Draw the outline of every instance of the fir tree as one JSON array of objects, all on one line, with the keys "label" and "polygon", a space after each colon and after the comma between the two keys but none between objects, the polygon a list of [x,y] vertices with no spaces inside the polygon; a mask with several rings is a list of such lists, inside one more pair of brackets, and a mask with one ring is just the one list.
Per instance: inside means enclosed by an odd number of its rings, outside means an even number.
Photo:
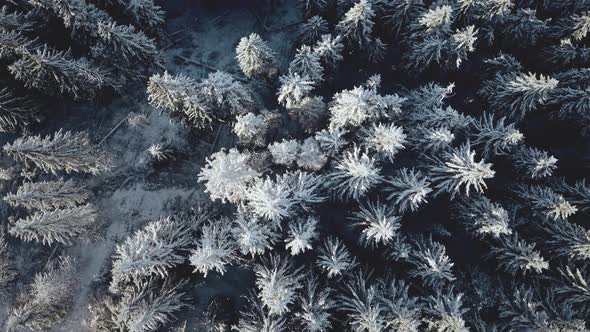
[{"label": "fir tree", "polygon": [[547,326],[548,315],[543,309],[540,302],[533,297],[533,290],[526,287],[514,287],[512,294],[506,295],[504,300],[500,308],[499,313],[500,318],[505,319],[508,325],[511,329],[524,330],[537,330],[546,328]]},{"label": "fir tree", "polygon": [[347,134],[347,131],[341,128],[333,128],[331,129],[326,129],[316,132],[315,137],[322,150],[327,156],[332,157],[338,155],[342,149],[348,145],[348,142],[344,136]]},{"label": "fir tree", "polygon": [[12,249],[7,242],[6,236],[4,231],[0,231],[0,303],[5,303],[13,294],[14,288],[14,283],[17,279],[19,274],[14,260],[14,254],[11,249]]},{"label": "fir tree", "polygon": [[[184,262],[186,253],[193,242],[193,232],[201,223],[191,223],[184,220],[167,217],[150,223],[130,236],[122,243],[117,245],[113,257],[111,291],[118,292],[125,287],[124,283],[130,281],[137,281],[152,276],[159,276],[163,278],[169,275],[169,269]],[[208,217],[204,215],[197,219],[203,220]]]},{"label": "fir tree", "polygon": [[240,311],[240,317],[237,326],[231,327],[238,332],[287,332],[287,318],[283,315],[275,315],[270,313],[270,311],[261,301],[255,294],[249,294],[246,298],[247,301],[246,310]]},{"label": "fir tree", "polygon": [[514,127],[514,124],[504,125],[505,118],[502,118],[495,122],[492,114],[484,113],[479,122],[480,123],[475,122],[475,130],[473,143],[475,147],[483,147],[483,157],[487,159],[495,155],[503,155],[508,153],[516,146],[522,143],[524,136],[519,130]]},{"label": "fir tree", "polygon": [[263,146],[266,144],[267,135],[270,127],[272,115],[268,113],[255,114],[250,112],[245,114],[236,116],[236,121],[233,128],[233,132],[238,136],[240,143],[244,145]]},{"label": "fir tree", "polygon": [[370,246],[374,247],[378,245],[386,245],[394,239],[400,228],[400,218],[395,215],[395,211],[390,207],[379,202],[376,203],[370,202],[367,204],[361,205],[360,210],[354,213],[350,219],[354,222],[353,226],[361,228],[360,242],[366,247]]},{"label": "fir tree", "polygon": [[456,279],[453,275],[451,270],[454,264],[447,255],[444,245],[429,238],[423,238],[414,242],[414,249],[409,253],[408,261],[413,267],[410,272],[411,276],[420,278],[424,284],[432,289],[436,289],[441,286]]},{"label": "fir tree", "polygon": [[479,238],[484,238],[491,237],[497,239],[504,235],[509,235],[513,234],[509,213],[500,205],[491,201],[483,196],[479,195],[463,199],[454,207],[455,213],[455,217],[459,219],[469,234],[474,237]]},{"label": "fir tree", "polygon": [[323,153],[320,148],[319,144],[314,137],[309,137],[301,144],[299,153],[297,157],[297,165],[301,168],[306,170],[315,171],[319,171],[324,167],[327,162],[327,157]]},{"label": "fir tree", "polygon": [[343,60],[342,53],[344,46],[341,41],[342,41],[342,37],[339,35],[335,37],[329,34],[325,34],[321,36],[321,39],[316,44],[314,48],[314,53],[318,54],[323,64],[325,64],[327,68],[334,68],[339,61]]},{"label": "fir tree", "polygon": [[244,85],[234,79],[232,75],[221,71],[217,71],[210,74],[201,82],[197,86],[204,98],[204,102],[209,108],[213,109],[218,113],[217,117],[227,118],[230,115],[244,114],[250,110],[254,105],[252,94]]},{"label": "fir tree", "polygon": [[84,58],[74,59],[69,52],[57,51],[44,46],[33,51],[21,49],[20,58],[8,67],[9,71],[15,79],[23,83],[25,87],[36,89],[50,96],[63,94],[71,96],[75,99],[84,100],[93,99],[103,90],[108,88],[117,89],[118,85],[113,79],[108,71],[92,64]]},{"label": "fir tree", "polygon": [[294,256],[312,249],[312,242],[316,240],[319,236],[317,229],[318,225],[318,218],[311,216],[305,219],[301,219],[289,225],[288,235],[285,241],[286,243],[286,247],[290,252],[290,254]]},{"label": "fir tree", "polygon": [[231,264],[235,259],[235,245],[231,239],[231,229],[230,224],[224,220],[210,222],[202,227],[202,234],[199,240],[197,248],[191,252],[190,261],[194,267],[196,272],[202,273],[206,278],[208,271],[214,271],[222,275],[226,272],[226,265]]},{"label": "fir tree", "polygon": [[488,101],[490,108],[502,113],[513,119],[520,120],[528,113],[537,110],[547,99],[551,91],[556,88],[559,82],[555,79],[542,75],[537,76],[532,73],[516,75],[512,74],[498,74],[491,80],[485,82],[479,94]]},{"label": "fir tree", "polygon": [[145,28],[150,31],[157,31],[164,22],[165,20],[165,13],[160,6],[156,5],[155,0],[131,0],[127,1],[123,0],[115,0],[119,5],[123,7],[127,15],[131,17],[134,25],[141,28]]},{"label": "fir tree", "polygon": [[347,322],[351,331],[358,332],[374,332],[383,331],[386,323],[382,314],[382,310],[378,295],[377,288],[373,285],[368,284],[368,276],[362,273],[355,273],[349,281],[345,285],[345,293],[340,298],[342,302],[342,310],[348,314]]},{"label": "fir tree", "polygon": [[328,176],[334,192],[342,199],[353,199],[358,201],[363,197],[373,188],[382,181],[381,168],[377,166],[375,158],[371,157],[359,148],[355,146],[351,151],[345,151],[341,159],[337,162],[333,171]]},{"label": "fir tree", "polygon": [[281,86],[278,92],[278,103],[285,105],[286,109],[290,109],[299,106],[303,101],[305,97],[307,97],[314,88],[316,83],[307,76],[302,76],[297,73],[289,73],[289,75],[280,77]]},{"label": "fir tree", "polygon": [[540,226],[549,237],[545,241],[545,243],[551,251],[553,253],[558,256],[566,258],[572,261],[590,261],[590,231],[577,224],[564,221],[551,220],[540,224]]},{"label": "fir tree", "polygon": [[363,143],[367,149],[376,151],[378,155],[391,162],[393,161],[398,152],[404,149],[407,142],[405,137],[407,137],[402,128],[393,124],[387,124],[377,123],[368,128],[364,128],[361,130],[363,137]]},{"label": "fir tree", "polygon": [[275,142],[267,147],[272,156],[273,162],[278,165],[292,166],[295,162],[299,153],[300,147],[300,143],[296,140],[284,140],[280,142]]},{"label": "fir tree", "polygon": [[320,16],[316,15],[311,17],[305,22],[301,24],[298,32],[299,36],[299,42],[303,44],[310,45],[321,39],[319,38],[329,32],[328,22]]},{"label": "fir tree", "polygon": [[549,268],[549,263],[541,256],[539,252],[534,250],[535,246],[536,245],[527,243],[515,234],[511,236],[503,236],[493,245],[490,251],[490,256],[494,257],[498,262],[498,268],[513,275],[520,273],[524,274],[531,273],[540,273]]},{"label": "fir tree", "polygon": [[461,186],[465,186],[465,195],[468,196],[472,186],[476,192],[481,193],[487,188],[484,180],[494,178],[495,172],[492,168],[492,164],[487,163],[483,160],[475,162],[475,153],[471,149],[469,142],[460,147],[446,154],[443,160],[438,160],[435,166],[431,168],[433,186],[437,189],[436,194],[443,192],[447,192],[453,197],[460,192]]},{"label": "fir tree", "polygon": [[348,271],[352,269],[356,264],[354,259],[347,248],[341,240],[335,237],[328,237],[323,242],[320,248],[316,264],[327,274],[328,278],[338,277],[343,275]]},{"label": "fir tree", "polygon": [[271,250],[278,236],[272,224],[259,220],[253,216],[238,214],[237,218],[234,221],[232,232],[239,250],[242,255],[249,255],[253,257],[255,256],[264,254],[267,250]]},{"label": "fir tree", "polygon": [[[40,121],[38,114],[39,110],[32,99],[18,96],[13,90],[6,88],[0,88],[0,132],[14,132],[23,129],[31,123]],[[0,58],[2,52],[0,49]]]},{"label": "fir tree", "polygon": [[328,287],[323,287],[319,283],[317,278],[311,275],[304,280],[302,288],[298,297],[298,301],[301,307],[300,311],[295,313],[296,319],[305,332],[317,332],[329,330],[332,326],[333,312],[336,306],[336,302],[332,297],[332,290]]},{"label": "fir tree", "polygon": [[109,170],[111,162],[109,156],[91,143],[87,133],[83,132],[73,133],[60,130],[53,134],[42,138],[41,136],[30,136],[16,139],[13,143],[8,143],[4,145],[3,150],[15,159],[34,166],[45,172],[50,172],[56,174],[61,170],[67,173],[82,172],[90,173],[95,175]]},{"label": "fir tree", "polygon": [[114,22],[98,22],[98,23],[98,34],[100,38],[100,42],[92,48],[92,53],[99,58],[103,58],[105,61],[109,59],[123,59],[125,64],[130,65],[136,65],[139,63],[147,67],[153,66],[157,67],[161,66],[161,59],[154,40],[147,37],[142,31],[137,32],[133,26],[118,25]]},{"label": "fir tree", "polygon": [[556,169],[558,160],[553,156],[544,151],[534,148],[525,146],[518,149],[512,154],[513,163],[515,167],[522,175],[532,179],[538,179],[547,177],[552,175],[554,170]]},{"label": "fir tree", "polygon": [[183,289],[186,285],[186,281],[175,281],[168,277],[162,282],[155,278],[149,278],[137,282],[124,289],[120,298],[116,299],[107,297],[101,302],[91,304],[89,308],[91,314],[89,325],[94,329],[101,332],[114,331],[136,331],[145,332],[156,331],[174,319],[176,313],[185,307],[188,299]]},{"label": "fir tree", "polygon": [[561,195],[556,193],[549,188],[536,185],[520,185],[515,188],[515,193],[523,200],[530,204],[532,210],[543,217],[554,220],[565,220],[578,211],[577,207],[568,201]]},{"label": "fir tree", "polygon": [[336,30],[350,45],[357,49],[361,49],[369,45],[371,40],[371,36],[374,24],[373,19],[375,15],[370,2],[366,0],[361,0],[348,11],[337,25]]},{"label": "fir tree", "polygon": [[294,58],[291,62],[289,66],[289,73],[293,74],[297,74],[302,77],[306,77],[310,80],[316,84],[323,80],[323,68],[320,62],[320,57],[317,53],[313,51],[311,47],[306,45],[302,45],[297,51]]},{"label": "fir tree", "polygon": [[421,323],[421,309],[416,298],[411,297],[408,293],[409,287],[401,280],[397,280],[393,278],[388,278],[379,282],[378,287],[379,299],[382,305],[382,314],[386,322],[387,327],[393,330],[401,332],[417,332]]},{"label": "fir tree", "polygon": [[304,97],[300,104],[288,110],[290,118],[298,122],[305,131],[307,133],[314,133],[319,130],[327,115],[327,107],[322,98],[323,97]]},{"label": "fir tree", "polygon": [[452,287],[446,292],[437,291],[435,295],[427,297],[427,305],[425,310],[430,317],[427,321],[428,328],[434,331],[465,332],[469,331],[466,326],[466,322],[463,318],[463,316],[467,311],[467,309],[463,308],[462,293],[453,294],[453,288]]},{"label": "fir tree", "polygon": [[422,15],[425,10],[425,6],[422,0],[394,0],[382,3],[384,13],[383,18],[388,29],[393,33],[395,37],[399,37],[404,32],[405,32],[410,23],[418,19]]},{"label": "fir tree", "polygon": [[67,256],[50,262],[47,268],[42,272],[36,274],[26,295],[26,302],[12,310],[9,315],[6,324],[7,330],[11,331],[27,329],[32,330],[47,331],[65,316],[66,312],[70,305],[78,288],[78,266],[76,261],[70,257]]},{"label": "fir tree", "polygon": [[291,311],[291,307],[294,303],[296,299],[296,291],[301,288],[301,268],[294,267],[293,262],[284,257],[271,255],[268,259],[263,259],[262,262],[255,267],[256,279],[256,286],[259,292],[258,296],[268,311],[270,315],[276,315],[281,316]]},{"label": "fir tree", "polygon": [[432,192],[429,179],[421,174],[421,172],[413,169],[401,168],[396,174],[396,176],[385,180],[387,184],[386,190],[389,194],[387,198],[390,202],[393,202],[401,215],[408,210],[412,212],[416,211],[420,205],[427,203],[426,197]]},{"label": "fir tree", "polygon": [[51,245],[55,243],[70,244],[73,242],[74,238],[87,235],[88,230],[96,222],[97,212],[93,205],[88,204],[77,207],[52,210],[47,210],[35,213],[32,215],[14,222],[9,229],[9,234],[27,241],[37,241],[47,245]]},{"label": "fir tree", "polygon": [[84,203],[91,197],[92,193],[86,188],[77,186],[72,180],[65,181],[62,179],[55,181],[25,182],[17,189],[16,194],[9,194],[4,197],[4,200],[13,206],[21,206],[30,209],[36,209],[45,210],[61,208],[72,208]]},{"label": "fir tree", "polygon": [[215,153],[208,158],[205,166],[201,170],[199,177],[199,182],[205,182],[205,191],[209,193],[211,199],[215,200],[219,199],[223,202],[237,202],[245,198],[248,184],[258,177],[258,173],[250,167],[247,163],[249,155],[240,153],[236,149],[232,149],[227,152],[223,149]]},{"label": "fir tree", "polygon": [[163,75],[155,74],[150,77],[147,90],[148,94],[148,100],[152,106],[172,112],[182,112],[184,108],[185,100],[189,95],[195,93],[197,86],[196,82],[190,78],[181,74],[173,76],[166,71]]},{"label": "fir tree", "polygon": [[298,0],[298,4],[304,11],[306,17],[313,15],[322,13],[326,11],[328,7],[329,1],[327,0]]},{"label": "fir tree", "polygon": [[243,73],[248,77],[259,77],[264,76],[268,77],[273,75],[273,71],[277,71],[276,64],[275,54],[266,43],[259,35],[253,33],[246,37],[241,38],[236,48],[237,57],[236,58]]},{"label": "fir tree", "polygon": [[366,89],[362,87],[356,87],[351,90],[346,90],[335,94],[330,106],[330,128],[358,127],[367,121],[377,119],[385,113],[389,105],[386,102],[383,97],[377,94],[374,89]]}]

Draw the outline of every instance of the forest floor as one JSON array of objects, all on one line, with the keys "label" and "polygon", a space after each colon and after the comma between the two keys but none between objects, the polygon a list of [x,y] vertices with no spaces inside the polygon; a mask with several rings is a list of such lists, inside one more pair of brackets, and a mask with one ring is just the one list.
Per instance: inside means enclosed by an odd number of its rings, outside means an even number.
[{"label": "forest floor", "polygon": [[[116,245],[146,223],[171,213],[173,202],[186,207],[196,206],[208,200],[202,185],[197,182],[197,176],[210,152],[235,145],[235,141],[228,123],[198,137],[187,128],[172,121],[166,113],[162,113],[148,105],[145,85],[139,85],[105,106],[66,107],[62,118],[51,119],[56,128],[62,127],[66,130],[87,130],[97,143],[104,140],[101,146],[113,154],[115,166],[113,172],[105,176],[91,179],[91,186],[96,193],[102,227],[98,239],[74,247],[65,252],[79,258],[81,287],[71,311],[53,331],[85,331],[84,321],[88,314],[87,307],[93,296],[95,285],[105,282],[104,275],[110,267],[112,254]],[[235,60],[235,48],[240,38],[254,32],[266,39],[285,65],[291,56],[297,25],[301,20],[301,13],[293,6],[294,2],[288,1],[273,13],[272,22],[244,8],[220,9],[189,8],[180,16],[168,20],[164,30],[166,36],[161,40],[166,70],[173,74],[182,73],[199,81],[215,69],[229,72],[242,81],[260,97],[259,104],[271,108],[275,102],[274,91],[260,83],[251,82],[244,77]],[[176,325],[182,331],[206,331],[205,312],[209,301],[216,295],[229,296],[236,304],[251,284],[253,277],[249,271],[231,268],[223,277],[210,273],[207,278],[192,274],[192,306],[180,315]],[[149,147],[157,143],[169,143],[185,151],[186,158],[154,174],[147,174],[141,165]],[[125,120],[131,112],[146,114],[150,123],[144,128],[129,128]],[[47,131],[54,127],[49,123]]]}]

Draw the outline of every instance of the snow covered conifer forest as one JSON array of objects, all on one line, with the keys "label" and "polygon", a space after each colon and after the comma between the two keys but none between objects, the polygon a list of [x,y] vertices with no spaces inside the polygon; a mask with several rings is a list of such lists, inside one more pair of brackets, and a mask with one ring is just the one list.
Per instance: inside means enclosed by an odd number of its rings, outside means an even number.
[{"label": "snow covered conifer forest", "polygon": [[0,0],[0,331],[105,332],[287,332],[291,331],[412,332],[582,332],[590,329],[590,0],[255,0]]}]

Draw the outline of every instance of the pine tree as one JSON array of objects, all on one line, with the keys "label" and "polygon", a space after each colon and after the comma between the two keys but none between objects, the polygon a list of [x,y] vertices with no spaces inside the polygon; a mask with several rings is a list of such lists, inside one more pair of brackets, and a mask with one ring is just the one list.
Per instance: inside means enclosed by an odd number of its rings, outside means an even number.
[{"label": "pine tree", "polygon": [[93,99],[103,90],[108,88],[117,89],[118,85],[107,70],[94,65],[84,58],[74,59],[69,52],[57,51],[46,46],[32,50],[20,49],[20,59],[11,64],[8,69],[15,79],[23,83],[25,87],[36,89],[50,96],[65,94],[79,100],[86,100]]},{"label": "pine tree", "polygon": [[291,255],[294,256],[312,249],[312,242],[316,240],[319,236],[317,229],[318,225],[318,218],[311,216],[306,219],[299,220],[294,223],[289,224],[289,230],[288,235],[285,241],[286,245],[285,247],[289,250]]},{"label": "pine tree", "polygon": [[590,302],[590,289],[589,285],[590,277],[586,271],[581,271],[577,268],[574,270],[568,266],[564,269],[559,270],[562,279],[559,286],[557,287],[556,292],[559,295],[568,303],[576,305],[588,305]]},{"label": "pine tree", "polygon": [[256,280],[256,286],[258,290],[258,296],[268,311],[270,315],[283,315],[291,311],[291,307],[294,303],[296,299],[296,291],[301,288],[301,268],[296,268],[291,260],[288,258],[272,255],[267,259],[263,259],[261,263],[255,266]]},{"label": "pine tree", "polygon": [[231,228],[229,223],[224,220],[219,221],[212,221],[202,227],[202,234],[196,249],[192,251],[189,259],[196,272],[202,273],[206,278],[208,271],[214,271],[222,275],[225,273],[227,265],[231,264],[235,259],[235,244],[231,238]]},{"label": "pine tree", "polygon": [[260,77],[264,76],[269,77],[273,76],[273,71],[277,71],[277,63],[275,54],[266,43],[258,34],[253,33],[246,37],[241,38],[236,48],[236,58],[243,73],[248,77]]},{"label": "pine tree", "polygon": [[532,73],[523,74],[516,75],[511,73],[509,74],[498,74],[491,80],[484,82],[483,86],[479,93],[484,98],[488,101],[490,108],[502,113],[513,119],[520,120],[528,113],[537,110],[547,99],[551,91],[556,88],[559,82],[556,79],[542,75],[537,76]]},{"label": "pine tree", "polygon": [[415,212],[422,204],[427,203],[426,197],[432,192],[429,179],[421,174],[421,172],[413,169],[401,168],[396,174],[396,176],[385,180],[388,186],[384,189],[389,193],[387,199],[394,204],[401,215],[408,210]]},{"label": "pine tree", "polygon": [[411,129],[408,134],[409,140],[412,144],[412,149],[416,151],[422,151],[424,150],[438,154],[438,153],[446,151],[450,149],[452,144],[455,140],[455,135],[452,131],[445,127],[437,128],[431,128],[420,126]]},{"label": "pine tree", "polygon": [[26,294],[26,302],[13,309],[10,313],[7,320],[6,325],[7,330],[11,331],[27,329],[42,331],[48,331],[59,321],[64,317],[79,287],[78,270],[78,266],[76,261],[68,256],[51,261],[45,271],[36,274],[29,289]]},{"label": "pine tree", "polygon": [[200,182],[205,182],[205,192],[209,193],[212,200],[220,199],[223,203],[227,201],[233,203],[244,199],[247,191],[247,185],[259,176],[257,172],[250,167],[247,163],[249,156],[239,152],[235,149],[232,149],[227,152],[223,149],[215,153],[208,158],[205,167],[202,168],[198,178]]},{"label": "pine tree", "polygon": [[370,2],[366,0],[360,0],[348,11],[337,25],[336,30],[350,45],[357,49],[361,49],[369,45],[371,40],[371,36],[374,24],[373,19],[375,15]]},{"label": "pine tree", "polygon": [[379,38],[374,38],[369,45],[368,50],[368,59],[369,63],[377,64],[382,62],[385,57],[387,45]]},{"label": "pine tree", "polygon": [[342,304],[342,311],[346,312],[348,317],[347,322],[351,331],[358,332],[379,332],[385,329],[386,323],[382,314],[383,309],[379,300],[377,289],[375,285],[368,284],[368,275],[358,272],[353,275],[345,285],[345,292],[340,297]]},{"label": "pine tree", "polygon": [[353,199],[358,201],[365,196],[373,188],[382,181],[381,168],[377,166],[375,158],[370,156],[359,148],[355,146],[352,150],[344,152],[342,158],[338,160],[333,171],[328,174],[328,178],[333,187],[334,192],[342,199]]},{"label": "pine tree", "polygon": [[455,18],[455,14],[452,6],[443,2],[435,2],[432,6],[419,17],[417,21],[417,29],[424,31],[429,34],[442,34],[450,32],[450,27]]},{"label": "pine tree", "polygon": [[310,97],[312,96],[303,98],[300,104],[288,110],[290,118],[298,122],[301,127],[307,133],[316,133],[323,125],[327,115],[327,107],[322,98],[318,96]]},{"label": "pine tree", "polygon": [[[200,222],[193,223],[183,219],[162,218],[150,223],[125,239],[123,243],[117,245],[113,257],[112,273],[113,277],[110,288],[112,292],[118,292],[125,287],[125,282],[136,281],[152,276],[167,277],[170,269],[184,262],[185,256],[193,242],[193,232],[196,227],[200,226]],[[209,218],[207,214],[203,214],[196,220],[203,221]]]},{"label": "pine tree", "polygon": [[328,22],[320,16],[316,15],[311,17],[306,21],[300,25],[298,39],[301,44],[311,45],[320,39],[320,37],[328,33],[329,31]]},{"label": "pine tree", "polygon": [[306,77],[310,80],[316,84],[323,80],[323,72],[324,70],[320,62],[320,57],[317,53],[313,51],[311,47],[306,45],[302,45],[297,51],[294,58],[291,62],[289,66],[289,73],[293,74],[297,74],[302,77]]},{"label": "pine tree", "polygon": [[109,170],[111,163],[109,156],[104,152],[91,143],[87,133],[83,132],[73,133],[68,131],[64,133],[61,129],[52,135],[43,137],[39,136],[30,136],[16,139],[13,143],[8,143],[4,145],[3,150],[15,159],[34,166],[45,172],[50,172],[56,174],[60,171],[68,173],[76,173],[83,172],[96,175]]},{"label": "pine tree", "polygon": [[23,219],[19,219],[14,222],[9,229],[10,234],[26,241],[37,241],[47,245],[53,245],[54,243],[71,244],[75,238],[87,235],[88,230],[96,222],[97,216],[97,212],[94,206],[87,204],[77,207],[52,210],[46,210],[34,213],[34,214]]},{"label": "pine tree", "polygon": [[484,180],[494,178],[495,172],[492,168],[492,164],[486,163],[483,159],[478,162],[475,161],[475,153],[471,149],[469,141],[451,152],[445,154],[444,160],[437,160],[435,165],[430,169],[433,186],[437,189],[435,195],[445,191],[450,194],[452,199],[461,189],[463,185],[465,189],[465,195],[468,196],[472,186],[476,192],[481,193],[487,188]]},{"label": "pine tree", "polygon": [[479,123],[475,122],[474,142],[473,140],[474,146],[483,148],[482,156],[486,159],[496,155],[504,155],[513,150],[515,146],[521,144],[524,136],[519,130],[514,127],[514,124],[504,125],[505,118],[500,119],[494,123],[493,114],[484,113],[480,119]]},{"label": "pine tree", "polygon": [[531,147],[525,146],[515,150],[512,156],[513,162],[515,167],[522,175],[532,179],[538,179],[548,177],[552,175],[554,170],[556,169],[558,160],[553,156],[544,151]]},{"label": "pine tree", "polygon": [[5,30],[0,28],[0,59],[7,61],[13,61],[17,59],[19,55],[23,53],[32,50],[36,42],[24,36],[21,32],[9,30]]},{"label": "pine tree", "polygon": [[448,256],[444,245],[429,238],[423,238],[415,241],[413,248],[408,257],[408,261],[413,267],[409,272],[411,276],[421,279],[424,284],[432,289],[436,289],[443,285],[456,279],[453,275],[451,270],[454,264]]},{"label": "pine tree", "polygon": [[534,244],[529,244],[519,238],[517,234],[512,234],[514,235],[501,237],[496,243],[492,244],[490,251],[490,256],[495,258],[498,262],[498,268],[513,275],[520,273],[524,275],[528,273],[536,273],[538,274],[549,268],[549,263],[541,256],[539,252],[534,250],[535,246]]},{"label": "pine tree", "polygon": [[73,208],[86,202],[91,197],[92,193],[84,187],[79,187],[71,180],[65,181],[62,179],[55,181],[25,182],[17,189],[16,194],[8,194],[3,199],[12,206],[21,206],[30,209],[34,209],[45,210],[61,208]]},{"label": "pine tree", "polygon": [[[0,132],[14,132],[23,129],[31,123],[40,121],[38,108],[32,99],[18,96],[15,91],[5,87],[0,89]],[[0,49],[0,58],[2,52]]]},{"label": "pine tree", "polygon": [[354,259],[347,248],[341,240],[335,237],[328,237],[323,242],[320,248],[316,264],[325,272],[327,273],[328,278],[331,278],[344,275],[348,271],[352,269],[356,264]]},{"label": "pine tree", "polygon": [[315,276],[311,274],[304,280],[297,302],[301,305],[300,311],[295,313],[296,319],[305,332],[317,332],[326,331],[332,328],[332,315],[337,303],[332,297],[332,289],[328,287],[322,287]]},{"label": "pine tree", "polygon": [[386,245],[394,239],[401,226],[400,219],[392,208],[379,202],[370,202],[367,204],[361,205],[360,210],[354,213],[350,218],[354,223],[353,226],[361,228],[360,242],[366,247],[374,247],[380,245]]}]

